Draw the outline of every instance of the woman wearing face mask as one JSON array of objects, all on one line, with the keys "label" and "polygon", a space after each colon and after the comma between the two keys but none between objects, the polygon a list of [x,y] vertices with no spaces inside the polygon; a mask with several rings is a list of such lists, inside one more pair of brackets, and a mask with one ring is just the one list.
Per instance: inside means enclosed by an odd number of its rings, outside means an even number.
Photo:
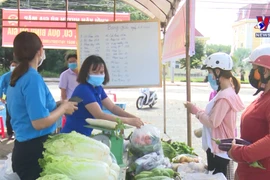
[{"label": "woman wearing face mask", "polygon": [[240,84],[237,79],[233,76],[231,71],[233,64],[231,57],[225,53],[214,53],[207,58],[205,64],[209,74],[208,76],[209,82],[212,86],[218,86],[218,92],[216,96],[208,103],[205,110],[201,110],[192,103],[188,102],[185,105],[188,111],[195,115],[203,125],[202,147],[206,152],[207,154],[208,170],[213,171],[214,169],[214,174],[221,172],[226,176],[227,172],[227,166],[230,160],[227,154],[227,152],[221,151],[212,139],[219,139],[234,138],[235,136],[236,123],[237,113],[245,108],[238,94],[240,88]]},{"label": "woman wearing face mask", "polygon": [[8,88],[11,76],[11,75],[13,71],[17,65],[18,64],[17,62],[13,60],[10,65],[10,71],[4,74],[3,74],[1,78],[2,78],[0,90],[0,99],[2,103],[6,104],[6,126],[8,138],[8,140],[12,140],[13,138],[13,130],[11,125],[10,120],[11,119],[9,113],[7,109],[6,98],[8,97],[3,98],[3,95],[6,95],[7,89]]},{"label": "woman wearing face mask", "polygon": [[[236,172],[236,179],[241,180],[269,180],[270,176],[270,110],[270,66],[270,44],[260,46],[253,51],[249,57],[249,61],[255,67],[251,70],[250,77],[250,83],[254,85],[258,89],[263,91],[246,109],[243,113],[241,119],[241,138],[246,140],[253,144],[247,146],[243,146],[233,145],[231,149],[228,153],[234,161],[238,162],[238,166]],[[250,166],[249,167],[249,163],[257,161],[266,169],[255,168]],[[257,83],[253,82],[257,81]]]},{"label": "woman wearing face mask", "polygon": [[19,176],[21,180],[35,180],[39,177],[42,170],[39,165],[38,159],[42,158],[43,144],[46,140],[49,134],[50,134],[56,129],[55,122],[64,114],[72,114],[77,108],[75,103],[64,101],[60,103],[58,108],[56,108],[56,103],[53,98],[41,75],[37,71],[38,66],[40,66],[45,56],[41,40],[35,33],[27,32],[20,32],[15,38],[13,43],[14,51],[14,55],[19,64],[14,70],[11,76],[11,80],[7,92],[7,104],[11,119],[11,124],[15,133],[15,139],[12,155],[12,168]]},{"label": "woman wearing face mask", "polygon": [[[68,133],[72,131],[76,131],[80,133],[85,135],[90,136],[93,130],[84,126],[89,124],[85,121],[87,118],[102,119],[112,121],[116,121],[118,116],[124,123],[134,126],[139,127],[144,124],[139,118],[133,115],[126,112],[119,107],[114,104],[106,94],[102,86],[109,82],[109,76],[107,68],[105,63],[103,59],[99,56],[91,55],[85,59],[80,69],[77,81],[78,81],[79,85],[75,89],[72,95],[72,97],[76,96],[81,98],[83,101],[78,104],[78,111],[66,117],[66,123],[61,132],[64,133]],[[115,115],[106,114],[102,110],[103,105],[105,107]]]}]

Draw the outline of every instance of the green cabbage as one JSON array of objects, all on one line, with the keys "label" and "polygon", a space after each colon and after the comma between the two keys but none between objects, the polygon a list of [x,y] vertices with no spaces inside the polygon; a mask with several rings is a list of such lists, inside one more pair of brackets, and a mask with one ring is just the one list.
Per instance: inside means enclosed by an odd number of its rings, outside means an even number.
[{"label": "green cabbage", "polygon": [[100,161],[74,157],[66,156],[57,156],[46,154],[44,155],[46,155],[43,160],[47,162],[43,164],[43,172],[42,170],[41,176],[51,175],[56,173],[60,174],[64,174],[73,180],[84,180],[88,179],[99,180],[117,180],[118,178],[118,173],[113,170],[113,169],[109,167],[107,163]]},{"label": "green cabbage", "polygon": [[71,180],[68,176],[61,174],[52,174],[50,175],[46,175],[37,179],[38,180]]},{"label": "green cabbage", "polygon": [[52,136],[51,135],[45,143],[44,142],[45,153],[53,154],[54,155],[59,156],[66,155],[74,157],[82,158],[86,158],[94,160],[99,160],[107,163],[111,166],[112,160],[110,156],[110,151],[109,147],[101,142],[81,134],[74,131],[70,133],[63,134],[59,134]]}]

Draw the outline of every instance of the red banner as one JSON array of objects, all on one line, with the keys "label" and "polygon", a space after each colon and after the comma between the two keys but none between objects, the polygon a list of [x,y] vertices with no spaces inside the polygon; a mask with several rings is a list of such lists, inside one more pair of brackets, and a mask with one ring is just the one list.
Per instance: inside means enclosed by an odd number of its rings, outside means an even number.
[{"label": "red banner", "polygon": [[[171,21],[167,29],[164,39],[163,50],[163,54],[162,61],[164,62],[173,61],[178,59],[185,58],[185,53],[186,49],[185,45],[186,39],[186,0],[184,0],[180,2],[179,8],[180,8]],[[195,51],[195,0],[191,0],[190,3],[190,50],[189,55],[194,55]]]},{"label": "red banner", "polygon": [[[114,20],[114,14],[105,12],[97,12],[75,11],[68,11],[67,22],[66,21],[66,11],[40,10],[32,10],[20,9],[19,19],[18,16],[18,9],[2,9],[2,18],[3,22],[2,35],[2,47],[13,47],[13,40],[18,33],[22,31],[26,31],[35,32],[42,40],[43,44],[45,48],[66,49],[76,49],[76,22],[108,22]],[[130,13],[116,13],[116,21],[130,21]],[[20,21],[18,22],[18,18]]]}]

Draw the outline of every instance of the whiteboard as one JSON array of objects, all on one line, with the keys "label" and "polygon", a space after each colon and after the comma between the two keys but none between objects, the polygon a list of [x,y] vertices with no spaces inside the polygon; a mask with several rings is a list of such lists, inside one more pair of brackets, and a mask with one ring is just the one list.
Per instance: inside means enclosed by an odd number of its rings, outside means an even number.
[{"label": "whiteboard", "polygon": [[79,67],[87,57],[91,55],[100,55],[104,60],[108,69],[110,77],[110,82],[104,87],[146,87],[161,86],[161,62],[160,26],[158,21],[130,22],[91,23],[93,24],[77,24],[77,47],[79,62]]}]

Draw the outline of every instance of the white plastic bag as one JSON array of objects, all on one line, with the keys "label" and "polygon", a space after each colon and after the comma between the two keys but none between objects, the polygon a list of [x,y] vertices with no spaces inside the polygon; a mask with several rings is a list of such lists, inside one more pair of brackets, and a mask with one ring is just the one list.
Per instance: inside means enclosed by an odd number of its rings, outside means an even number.
[{"label": "white plastic bag", "polygon": [[139,156],[140,157],[146,154],[148,154],[153,152],[157,152],[161,149],[162,145],[161,147],[160,131],[154,126],[147,124],[138,129],[135,129],[130,139],[130,148],[131,152]]},{"label": "white plastic bag", "polygon": [[11,153],[7,155],[8,159],[6,160],[5,161],[4,165],[0,170],[0,180],[20,180],[19,176],[15,173],[13,172],[12,168]]},{"label": "white plastic bag", "polygon": [[180,163],[177,169],[177,172],[181,174],[181,173],[185,172],[183,173],[205,173],[207,172],[206,165],[204,163],[200,162],[200,163],[191,162],[189,163]]},{"label": "white plastic bag", "polygon": [[158,154],[155,152],[142,156],[144,157],[138,158],[135,162],[136,166],[136,170],[135,174],[139,174],[142,171],[149,171],[153,169],[158,167],[159,168],[170,168],[171,166],[169,159],[163,156],[163,154]]},{"label": "white plastic bag", "polygon": [[210,174],[200,173],[187,173],[185,174],[181,174],[182,178],[182,180],[227,180],[223,173],[219,173],[212,175],[214,174],[208,173]]}]

